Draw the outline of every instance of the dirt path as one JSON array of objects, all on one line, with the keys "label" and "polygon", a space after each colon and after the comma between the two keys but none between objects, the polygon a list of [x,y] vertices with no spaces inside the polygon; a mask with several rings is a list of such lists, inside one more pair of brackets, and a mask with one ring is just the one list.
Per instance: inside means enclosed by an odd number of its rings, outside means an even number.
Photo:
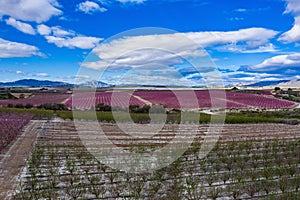
[{"label": "dirt path", "polygon": [[32,121],[24,128],[22,135],[19,136],[12,146],[10,146],[8,150],[1,156],[0,167],[0,200],[6,200],[12,199],[11,195],[17,183],[17,180],[22,167],[24,167],[27,159],[34,145],[37,135],[41,129],[38,129],[38,127],[41,127],[44,122],[40,121]]},{"label": "dirt path", "polygon": [[68,102],[72,97],[72,95],[69,96],[71,97],[69,97],[60,103],[65,104],[67,103],[65,102]]},{"label": "dirt path", "polygon": [[152,103],[151,102],[144,99],[139,96],[135,95],[132,95],[132,96],[141,101],[147,105],[152,106]]}]

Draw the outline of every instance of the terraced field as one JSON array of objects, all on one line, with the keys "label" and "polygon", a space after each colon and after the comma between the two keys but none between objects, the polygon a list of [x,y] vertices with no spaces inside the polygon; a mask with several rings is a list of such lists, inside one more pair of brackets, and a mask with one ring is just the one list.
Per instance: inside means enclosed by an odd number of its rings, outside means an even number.
[{"label": "terraced field", "polygon": [[[16,199],[221,199],[299,199],[300,169],[300,125],[268,124],[225,125],[219,141],[211,152],[203,159],[199,153],[208,129],[208,125],[186,125],[180,126],[180,138],[184,140],[190,137],[190,132],[196,130],[197,135],[191,147],[183,155],[170,165],[154,172],[137,174],[120,171],[105,165],[96,159],[83,145],[72,121],[51,122],[43,124],[37,121],[37,129],[41,130],[36,139],[35,146],[22,171],[12,197]],[[147,134],[139,133],[133,130],[131,134],[125,134],[116,124],[102,123],[101,126],[107,138],[117,147],[121,147],[132,153],[145,153],[154,151],[173,141],[179,125],[165,125],[160,133],[152,137]],[[87,133],[94,134],[91,122],[81,122],[86,127]],[[104,141],[99,136],[98,141]]]}]

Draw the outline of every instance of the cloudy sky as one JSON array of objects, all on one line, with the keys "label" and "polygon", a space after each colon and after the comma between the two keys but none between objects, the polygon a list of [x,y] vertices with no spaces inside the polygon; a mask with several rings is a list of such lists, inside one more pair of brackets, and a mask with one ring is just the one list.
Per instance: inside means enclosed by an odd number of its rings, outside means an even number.
[{"label": "cloudy sky", "polygon": [[[76,0],[72,1],[62,0],[0,0],[0,81],[4,82],[27,78],[44,79],[74,82],[75,78],[83,80],[94,78],[87,74],[78,74],[79,67],[106,73],[100,80],[114,84],[118,80],[123,83],[152,82],[164,84],[171,83],[183,83],[186,79],[200,83],[205,81],[205,74],[220,71],[225,84],[248,83],[271,80],[300,79],[300,0],[159,0]],[[158,27],[150,29],[139,29],[119,34],[125,31],[144,27]]]}]

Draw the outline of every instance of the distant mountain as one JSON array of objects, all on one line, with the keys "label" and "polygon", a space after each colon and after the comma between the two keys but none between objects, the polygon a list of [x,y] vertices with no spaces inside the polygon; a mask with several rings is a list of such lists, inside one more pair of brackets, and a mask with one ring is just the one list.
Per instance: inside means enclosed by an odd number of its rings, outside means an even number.
[{"label": "distant mountain", "polygon": [[290,80],[279,80],[277,81],[263,81],[248,85],[246,86],[253,87],[257,87],[270,86],[274,86],[285,83],[290,82]]},{"label": "distant mountain", "polygon": [[277,86],[282,87],[292,87],[290,88],[295,87],[300,87],[300,79],[293,79],[295,80],[291,80],[287,82],[283,82],[277,85]]},{"label": "distant mountain", "polygon": [[96,88],[103,88],[108,87],[112,87],[114,86],[100,81],[90,81],[86,82],[78,85],[81,87]]},{"label": "distant mountain", "polygon": [[55,81],[43,80],[27,79],[24,79],[20,80],[12,82],[4,82],[6,83],[0,82],[0,87],[62,87],[64,86],[69,87],[74,85],[72,84],[62,82]]}]

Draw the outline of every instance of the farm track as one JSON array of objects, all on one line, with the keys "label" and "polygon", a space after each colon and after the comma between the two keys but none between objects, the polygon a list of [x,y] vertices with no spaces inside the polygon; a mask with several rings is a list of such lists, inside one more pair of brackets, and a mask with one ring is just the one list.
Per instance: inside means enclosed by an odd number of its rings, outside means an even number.
[{"label": "farm track", "polygon": [[[119,183],[123,188],[124,177],[120,178],[123,174],[107,167],[98,163],[83,145],[77,132],[74,123],[69,121],[55,122],[46,123],[42,121],[36,121],[31,123],[27,129],[27,134],[21,136],[22,140],[16,142],[15,148],[12,147],[12,152],[19,152],[22,147],[25,148],[24,155],[16,153],[12,154],[17,160],[11,159],[9,166],[16,166],[14,161],[18,160],[18,170],[8,171],[3,174],[2,183],[8,186],[2,187],[2,196],[6,192],[12,190],[15,185],[16,178],[21,169],[25,164],[25,160],[28,156],[33,144],[43,152],[36,152],[40,156],[38,163],[29,164],[28,161],[26,166],[22,171],[20,178],[26,190],[31,194],[32,188],[38,186],[30,186],[31,182],[33,178],[31,173],[37,173],[37,181],[41,188],[36,191],[49,191],[47,180],[53,180],[54,175],[61,181],[60,185],[56,182],[52,189],[54,193],[58,194],[64,199],[70,199],[68,188],[70,188],[69,182],[74,176],[74,181],[79,181],[75,177],[86,177],[88,172],[89,176],[98,178],[106,184],[108,189],[114,189]],[[237,124],[231,125],[225,124],[220,139],[219,148],[226,150],[233,141],[238,144],[247,141],[254,141],[250,156],[254,154],[258,156],[256,173],[261,173],[264,171],[265,161],[263,158],[265,151],[263,146],[264,142],[277,140],[282,141],[293,141],[300,138],[300,125],[272,124]],[[167,144],[174,139],[174,131],[179,131],[179,125],[165,125],[162,131],[155,135],[150,131],[145,133],[140,133],[136,131],[131,132],[130,135],[124,133],[116,124],[106,123],[101,123],[101,127],[105,134],[95,139],[102,141],[106,137],[117,146],[122,147],[129,150],[137,145],[140,146],[161,147]],[[177,177],[178,180],[188,179],[192,171],[194,177],[208,181],[207,179],[211,174],[210,169],[214,168],[216,164],[212,160],[216,160],[218,156],[218,152],[214,152],[209,155],[205,172],[202,165],[202,160],[195,157],[191,157],[185,154],[180,160],[186,168],[185,172]],[[208,125],[187,125],[181,126],[180,132],[180,140],[189,139],[190,135],[190,131],[196,131],[196,138],[200,144],[207,132],[209,127]],[[211,192],[211,186],[221,189],[228,186],[232,186],[230,179],[224,185],[220,180],[221,177],[228,173],[226,164],[221,164],[221,169],[218,173],[212,175],[215,179],[211,185],[206,182],[202,184],[207,192]],[[86,128],[86,133],[91,136],[91,141],[94,141],[96,135],[94,123],[81,121],[82,125]],[[170,189],[168,185],[175,179],[166,173],[161,180],[163,181],[165,186],[162,186],[166,192]],[[233,155],[243,153],[245,153],[238,158],[242,159],[247,156],[247,148],[241,150],[237,149],[229,150]],[[247,173],[254,173],[252,169],[252,162],[245,164],[244,176]],[[100,185],[90,185],[90,180],[84,179],[81,187],[103,187]],[[297,151],[288,150],[275,155],[297,154]],[[115,199],[115,194],[111,194],[105,193],[103,199]],[[69,170],[67,162],[71,162],[77,171],[73,172]],[[279,178],[275,176],[270,178],[270,182],[276,184]],[[81,199],[99,199],[89,195],[83,195]],[[39,165],[37,171],[29,172],[34,165]],[[127,193],[119,194],[124,198],[128,197],[132,194]],[[116,176],[114,181],[109,183],[110,176]],[[252,184],[248,177],[243,184]],[[276,162],[276,158],[270,158],[267,162]],[[276,148],[281,149],[286,147],[278,145]],[[244,196],[244,199],[250,199],[250,196]],[[238,184],[234,181],[234,188]],[[286,164],[281,167],[290,167]],[[51,172],[54,168],[57,172]],[[14,179],[10,174],[14,173]],[[147,179],[153,181],[153,177]],[[239,167],[234,165],[233,169]],[[130,180],[138,181],[134,178]],[[161,192],[157,194],[165,195]],[[261,198],[265,195],[261,193]],[[44,194],[34,194],[37,195],[46,195]],[[14,183],[9,185],[9,182]],[[227,195],[231,194],[224,192]],[[145,199],[152,199],[148,197]]]},{"label": "farm track", "polygon": [[28,125],[24,127],[24,131],[21,135],[17,137],[16,141],[10,146],[2,152],[1,156],[0,169],[0,186],[1,184],[0,193],[0,199],[11,199],[10,192],[15,188],[19,174],[21,170],[26,164],[26,160],[33,148],[35,143],[37,134],[40,132],[39,127],[45,122],[39,121],[31,121]]}]

